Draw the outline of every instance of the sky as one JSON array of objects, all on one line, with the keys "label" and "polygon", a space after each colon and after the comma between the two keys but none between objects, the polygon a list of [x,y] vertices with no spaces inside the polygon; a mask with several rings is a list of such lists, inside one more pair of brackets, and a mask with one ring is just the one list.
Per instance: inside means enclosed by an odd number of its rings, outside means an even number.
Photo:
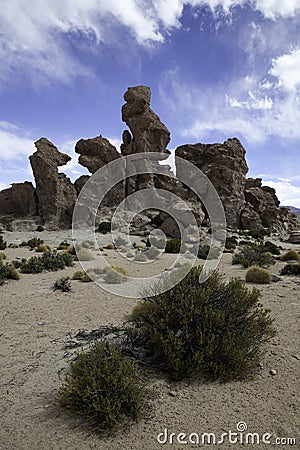
[{"label": "sky", "polygon": [[88,171],[77,164],[78,155],[74,153],[75,143],[82,138],[91,138],[101,134],[118,147],[126,125],[121,120],[121,107],[124,102],[123,95],[129,86],[148,85],[152,93],[151,106],[171,132],[170,150],[187,143],[209,143],[222,142],[231,137],[238,137],[245,148],[249,168],[248,177],[261,177],[264,184],[275,188],[282,205],[291,205],[300,208],[300,0],[83,0],[0,0],[0,189],[9,187],[10,183],[33,180],[28,158],[35,150],[34,141],[45,136],[62,151],[72,156],[72,161],[60,170],[66,173],[73,181]]}]

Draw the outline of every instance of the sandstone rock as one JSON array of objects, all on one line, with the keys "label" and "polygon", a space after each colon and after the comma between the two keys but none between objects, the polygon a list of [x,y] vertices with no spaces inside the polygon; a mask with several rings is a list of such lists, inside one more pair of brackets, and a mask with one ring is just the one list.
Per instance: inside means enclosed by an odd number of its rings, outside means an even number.
[{"label": "sandstone rock", "polygon": [[[78,141],[75,147],[75,152],[80,154],[79,163],[88,169],[93,174],[110,162],[121,158],[121,154],[116,149],[109,141],[108,139],[104,138],[101,135],[91,139],[82,139]],[[125,193],[125,183],[122,181],[114,186],[106,195],[101,204],[102,207],[109,206],[116,206],[124,199]],[[75,183],[76,189],[80,192],[87,179],[87,178],[80,177]]]},{"label": "sandstone rock", "polygon": [[258,213],[251,204],[247,203],[244,209],[242,210],[241,215],[241,225],[243,229],[250,230],[257,230],[262,229],[264,228],[259,214]]},{"label": "sandstone rock", "polygon": [[23,183],[13,183],[11,187],[0,191],[0,216],[10,215],[14,217],[25,217],[36,216],[38,212],[37,198],[35,190],[31,182],[26,181]]},{"label": "sandstone rock", "polygon": [[77,142],[75,148],[76,153],[80,154],[79,161],[80,164],[88,169],[90,173],[94,173],[105,165],[121,157],[121,155],[116,149],[109,141],[108,139],[104,138],[101,135],[94,138],[88,139],[82,139]]},{"label": "sandstone rock", "polygon": [[71,226],[73,209],[77,198],[76,188],[66,176],[58,173],[58,167],[66,164],[71,159],[68,155],[61,153],[47,138],[40,138],[35,144],[37,151],[29,157],[35,179],[36,185],[36,193],[38,200],[38,205],[40,218],[47,225],[53,229],[64,228],[68,228]]},{"label": "sandstone rock", "polygon": [[[237,138],[226,140],[223,144],[218,143],[214,144],[204,144],[184,145],[177,148],[175,152],[176,156],[186,159],[195,165],[207,176],[218,192],[224,208],[227,221],[227,225],[233,228],[240,228],[241,225],[240,214],[245,205],[244,191],[245,185],[245,178],[248,168],[245,158],[245,149]],[[179,178],[185,174],[180,174],[180,165],[176,170]],[[203,185],[203,195],[206,195],[206,187]]]},{"label": "sandstone rock", "polygon": [[82,175],[77,179],[75,180],[74,185],[76,189],[77,195],[79,195],[83,187],[90,178],[90,176],[88,175]]},{"label": "sandstone rock", "polygon": [[[135,86],[128,89],[124,96],[125,103],[122,108],[122,119],[128,126],[132,134],[127,130],[123,132],[123,142],[121,146],[121,151],[124,156],[139,153],[156,152],[169,154],[166,148],[170,140],[170,133],[166,126],[161,122],[158,116],[154,113],[150,107],[150,101],[151,95],[150,88],[145,86]],[[145,168],[146,173],[137,175],[126,179],[126,196],[140,189],[151,188],[154,186],[153,177],[152,173],[155,172],[155,167],[148,164]]]}]

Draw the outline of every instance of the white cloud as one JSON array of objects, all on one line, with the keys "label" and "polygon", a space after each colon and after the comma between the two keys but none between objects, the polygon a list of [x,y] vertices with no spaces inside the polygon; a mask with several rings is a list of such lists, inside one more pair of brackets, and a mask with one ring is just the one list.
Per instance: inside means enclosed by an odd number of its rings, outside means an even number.
[{"label": "white cloud", "polygon": [[300,49],[298,49],[293,51],[289,54],[282,55],[272,61],[272,66],[269,72],[270,74],[279,79],[278,86],[279,87],[289,92],[295,92],[300,83]]},{"label": "white cloud", "polygon": [[282,205],[290,206],[294,206],[300,208],[300,186],[296,186],[289,181],[280,180],[276,181],[268,180],[264,180],[263,184],[271,187],[275,189],[278,197]]},{"label": "white cloud", "polygon": [[255,0],[251,3],[253,3],[255,8],[259,10],[266,18],[274,19],[279,16],[287,17],[294,16],[299,9],[300,9],[299,0]]},{"label": "white cloud", "polygon": [[208,5],[215,14],[221,14],[230,16],[232,8],[239,6],[243,6],[247,3],[267,17],[273,19],[278,16],[294,16],[299,7],[298,0],[156,0],[63,0],[32,0],[28,1],[20,0],[0,0],[1,15],[0,20],[0,61],[1,65],[0,82],[4,83],[19,76],[28,76],[34,84],[46,83],[50,80],[70,83],[75,76],[91,76],[89,69],[77,60],[70,50],[70,43],[74,45],[79,44],[78,35],[85,38],[85,48],[89,51],[100,46],[102,42],[110,42],[111,33],[117,23],[126,26],[131,34],[141,46],[156,43],[163,43],[165,35],[175,28],[181,27],[181,19],[184,7],[188,5],[196,9]]},{"label": "white cloud", "polygon": [[0,121],[0,159],[9,160],[18,159],[24,156],[29,156],[34,150],[34,144],[33,140],[28,137],[23,131],[13,124],[4,121]]}]

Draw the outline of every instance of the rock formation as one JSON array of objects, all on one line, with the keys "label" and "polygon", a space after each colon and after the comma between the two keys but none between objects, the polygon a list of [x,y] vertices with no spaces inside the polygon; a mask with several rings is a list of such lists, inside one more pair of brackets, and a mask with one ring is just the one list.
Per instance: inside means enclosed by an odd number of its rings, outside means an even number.
[{"label": "rock formation", "polygon": [[[244,208],[245,204],[244,190],[245,186],[245,178],[248,168],[245,158],[245,149],[237,138],[226,140],[223,144],[218,143],[214,144],[204,144],[200,143],[192,145],[184,145],[177,148],[175,152],[176,156],[186,159],[200,169],[209,179],[217,191],[223,204],[224,209],[228,226],[234,228],[240,228],[241,224],[240,217],[240,211]],[[179,178],[181,177],[180,168],[178,166],[177,171]]]},{"label": "rock formation", "polygon": [[35,144],[37,151],[29,157],[35,179],[36,187],[36,193],[38,201],[38,209],[41,220],[51,228],[55,229],[60,228],[70,228],[72,221],[72,214],[77,197],[77,193],[75,187],[64,173],[58,173],[58,167],[66,164],[71,159],[68,155],[61,153],[47,138],[40,138]]},{"label": "rock formation", "polygon": [[[237,138],[229,139],[223,143],[207,144],[202,143],[183,145],[177,148],[175,154],[193,164],[207,176],[207,181],[196,175],[190,176],[192,183],[202,195],[200,200],[190,188],[178,180],[185,179],[186,169],[179,162],[176,166],[178,179],[174,176],[170,176],[169,165],[158,166],[158,162],[149,162],[144,155],[153,151],[160,156],[160,160],[166,159],[170,152],[166,149],[170,139],[170,132],[150,107],[151,92],[147,86],[129,87],[124,95],[125,103],[122,108],[122,118],[129,128],[123,132],[123,142],[121,146],[121,153],[105,138],[100,135],[91,139],[82,139],[77,142],[75,150],[79,155],[79,163],[93,174],[111,162],[117,160],[126,162],[121,167],[121,176],[125,179],[111,189],[104,198],[96,215],[96,224],[101,221],[110,219],[116,207],[126,198],[129,206],[130,202],[130,194],[143,189],[153,188],[154,202],[158,204],[162,197],[159,189],[174,194],[184,202],[169,200],[172,211],[179,219],[185,230],[189,229],[190,211],[192,211],[199,226],[210,223],[201,199],[211,206],[212,198],[209,180],[214,186],[224,206],[228,228],[257,229],[267,228],[282,235],[298,226],[287,208],[279,208],[279,201],[273,188],[262,186],[262,179],[245,179],[248,169],[245,157],[245,149]],[[78,196],[90,176],[82,175],[73,184],[65,174],[58,172],[58,167],[65,165],[70,159],[68,155],[61,153],[47,138],[41,138],[35,144],[37,151],[29,157],[36,184],[36,188],[29,182],[13,184],[11,188],[0,191],[0,218],[2,223],[17,222],[19,226],[27,221],[30,228],[30,218],[36,218],[35,223],[44,223],[47,229],[67,228],[71,226],[73,209]],[[157,225],[169,235],[178,236],[179,229],[171,213],[151,209],[133,218],[133,227],[135,232],[147,233]],[[129,155],[136,155],[135,167],[145,172],[132,176],[128,165],[123,157]],[[89,199],[87,198],[79,205],[91,218],[96,211],[89,210]],[[94,200],[98,199],[98,187],[93,185]],[[112,180],[103,179],[98,182],[104,185]]]},{"label": "rock formation", "polygon": [[11,187],[3,190],[0,193],[0,208],[1,216],[26,217],[37,216],[38,212],[37,199],[35,189],[31,182],[26,181],[23,183],[13,183]]},{"label": "rock formation", "polygon": [[[115,147],[110,143],[108,139],[104,138],[101,135],[97,137],[89,139],[82,139],[77,142],[75,148],[75,152],[80,154],[79,163],[88,169],[91,174],[93,174],[107,164],[122,157]],[[106,195],[101,204],[102,207],[110,207],[117,206],[124,199],[125,193],[125,182],[120,182],[113,187]],[[86,176],[82,176],[74,182],[78,193],[80,191],[87,180]]]}]

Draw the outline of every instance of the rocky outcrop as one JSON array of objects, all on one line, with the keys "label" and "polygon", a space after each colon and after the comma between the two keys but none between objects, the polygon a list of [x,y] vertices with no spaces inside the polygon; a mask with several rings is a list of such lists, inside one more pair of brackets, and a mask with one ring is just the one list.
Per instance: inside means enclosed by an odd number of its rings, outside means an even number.
[{"label": "rocky outcrop", "polygon": [[262,179],[258,178],[254,179],[251,178],[246,180],[245,187],[245,195],[246,205],[241,214],[241,224],[244,229],[258,229],[267,228],[274,232],[282,233],[286,233],[290,227],[291,223],[288,210],[280,209],[279,207],[280,203],[273,188],[266,186],[262,186]]},{"label": "rocky outcrop", "polygon": [[82,139],[77,142],[75,148],[75,152],[81,155],[80,156],[78,162],[83,166],[87,168],[92,175],[99,169],[110,162],[121,157],[120,153],[116,149],[109,141],[108,139],[104,138],[101,135],[94,138],[88,139]]},{"label": "rocky outcrop", "polygon": [[[200,143],[192,145],[184,145],[177,148],[175,152],[176,156],[183,158],[194,164],[198,168],[206,175],[214,186],[219,195],[223,205],[228,226],[234,228],[241,228],[240,212],[245,206],[244,187],[245,189],[245,178],[248,168],[245,157],[245,149],[237,138],[226,140],[223,144],[218,143],[214,144],[204,144]],[[180,174],[180,165],[176,170],[179,178],[185,174]],[[206,187],[203,187],[204,192]]]},{"label": "rocky outcrop", "polygon": [[[122,119],[130,129],[131,133],[126,129],[123,133],[123,142],[121,145],[121,152],[123,156],[139,153],[156,152],[168,155],[169,153],[166,148],[170,140],[170,133],[166,126],[161,121],[159,117],[154,113],[150,107],[151,92],[149,87],[143,86],[129,87],[124,96],[125,103],[122,108]],[[128,178],[126,182],[126,197],[137,190],[154,187],[153,177],[152,172],[156,171],[154,167],[145,165],[145,171],[147,173]]]},{"label": "rocky outcrop", "polygon": [[38,201],[38,210],[40,218],[48,227],[53,229],[64,228],[70,228],[72,221],[72,214],[77,197],[77,193],[75,187],[64,173],[58,173],[58,167],[66,164],[71,159],[68,155],[61,153],[47,138],[40,138],[35,144],[37,151],[29,157],[35,179],[36,185],[36,193]]},{"label": "rocky outcrop", "polygon": [[[104,138],[101,136],[89,139],[82,139],[78,141],[75,147],[75,152],[80,154],[79,163],[88,169],[91,174],[93,174],[107,164],[122,157],[115,147],[110,143],[108,139]],[[125,193],[125,181],[122,181],[114,186],[105,196],[101,203],[101,207],[110,207],[117,206],[124,199]],[[82,176],[74,183],[78,192],[80,192],[87,179]]]},{"label": "rocky outcrop", "polygon": [[37,196],[34,188],[31,182],[26,181],[23,183],[13,183],[11,187],[3,190],[0,193],[0,216],[26,217],[37,216],[38,212]]}]

